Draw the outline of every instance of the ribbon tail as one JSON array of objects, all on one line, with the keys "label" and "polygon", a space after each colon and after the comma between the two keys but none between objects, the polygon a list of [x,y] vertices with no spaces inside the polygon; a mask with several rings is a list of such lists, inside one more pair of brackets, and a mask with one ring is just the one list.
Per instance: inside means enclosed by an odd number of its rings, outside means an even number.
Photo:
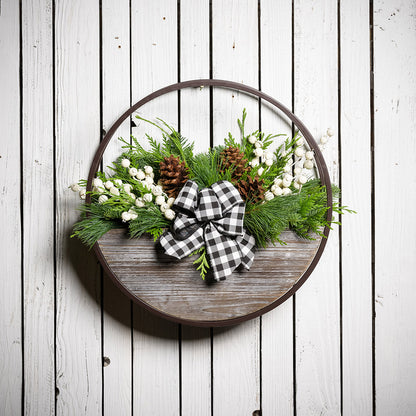
[{"label": "ribbon tail", "polygon": [[241,263],[241,255],[237,241],[223,235],[213,226],[210,223],[205,229],[205,234],[204,234],[206,249],[209,256],[209,262],[212,269],[215,281],[223,280],[233,272]]},{"label": "ribbon tail", "polygon": [[244,235],[236,237],[236,241],[238,245],[241,255],[241,263],[245,269],[249,270],[254,260],[254,253],[255,241],[254,237],[249,234],[244,230]]},{"label": "ribbon tail", "polygon": [[191,235],[187,238],[183,240],[179,240],[175,239],[173,235],[169,232],[165,234],[160,238],[160,242],[161,246],[165,249],[165,253],[169,255],[178,259],[182,259],[190,254],[204,245],[204,233],[203,228],[199,228]]}]

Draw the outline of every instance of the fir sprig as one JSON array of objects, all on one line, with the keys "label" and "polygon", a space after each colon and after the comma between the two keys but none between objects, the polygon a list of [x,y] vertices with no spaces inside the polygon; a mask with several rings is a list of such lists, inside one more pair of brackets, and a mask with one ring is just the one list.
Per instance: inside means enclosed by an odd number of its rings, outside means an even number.
[{"label": "fir sprig", "polygon": [[159,208],[153,205],[148,206],[150,207],[136,209],[138,216],[137,218],[129,222],[129,233],[132,238],[140,238],[143,234],[148,233],[153,236],[155,242],[159,236],[163,233],[166,228],[170,225],[170,221],[165,218]]},{"label": "fir sprig", "polygon": [[162,133],[163,138],[162,145],[154,148],[157,153],[163,157],[168,157],[172,155],[179,158],[189,167],[193,162],[193,155],[194,143],[191,143],[172,127],[160,118],[156,118],[164,127],[157,123],[141,117],[137,115],[136,118],[146,122],[158,128]]},{"label": "fir sprig", "polygon": [[[263,204],[249,205],[247,206],[244,220],[244,224],[249,233],[255,237],[257,247],[265,247],[269,244],[284,243],[280,238],[281,233],[286,229],[290,229],[302,238],[311,239],[315,239],[314,235],[323,236],[322,229],[325,226],[330,226],[333,221],[327,221],[326,217],[328,209],[326,197],[326,188],[320,184],[319,179],[315,179],[306,183],[302,188],[301,192],[281,197],[275,198]],[[332,207],[335,212],[345,212],[345,207],[338,206],[337,197],[339,193],[339,189],[333,185],[334,202]],[[351,209],[347,212],[353,212]]]},{"label": "fir sprig", "polygon": [[86,204],[80,207],[81,213],[81,220],[76,223],[73,228],[73,233],[70,238],[77,237],[90,249],[104,234],[112,229],[121,228],[122,226],[121,222],[110,218],[113,216],[106,214],[103,210],[97,209],[97,205],[93,204]]},{"label": "fir sprig", "polygon": [[194,159],[190,173],[190,179],[194,180],[198,184],[199,188],[203,188],[208,187],[221,180],[231,181],[232,172],[229,170],[224,171],[220,168],[222,163],[219,155],[223,148],[219,146],[204,153],[197,154]]},{"label": "fir sprig", "polygon": [[204,245],[202,247],[196,250],[192,253],[189,255],[191,256],[199,254],[199,257],[192,264],[197,265],[196,270],[200,272],[200,275],[203,280],[205,280],[206,275],[210,267],[208,262],[206,249]]}]

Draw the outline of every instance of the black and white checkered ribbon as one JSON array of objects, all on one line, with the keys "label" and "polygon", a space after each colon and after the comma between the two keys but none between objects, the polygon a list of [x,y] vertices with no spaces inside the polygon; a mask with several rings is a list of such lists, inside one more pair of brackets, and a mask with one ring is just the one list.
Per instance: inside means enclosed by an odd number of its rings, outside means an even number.
[{"label": "black and white checkered ribbon", "polygon": [[243,224],[245,205],[237,189],[229,181],[220,181],[214,184],[209,188],[205,188],[199,191],[196,183],[188,180],[175,200],[173,207],[177,214],[173,224],[172,230],[161,237],[160,242],[168,255],[181,259],[189,255],[194,251],[205,245],[215,280],[223,280],[235,270],[240,264],[248,270],[254,259],[254,253],[255,239],[244,230]]}]

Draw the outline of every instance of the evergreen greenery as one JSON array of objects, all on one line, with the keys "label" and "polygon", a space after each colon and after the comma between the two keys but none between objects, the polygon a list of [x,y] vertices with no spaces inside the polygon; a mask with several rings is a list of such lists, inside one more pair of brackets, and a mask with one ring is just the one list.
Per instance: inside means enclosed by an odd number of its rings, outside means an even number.
[{"label": "evergreen greenery", "polygon": [[[266,135],[258,130],[247,135],[245,127],[247,114],[244,109],[242,118],[238,120],[241,138],[237,139],[230,134],[224,141],[225,145],[215,147],[204,153],[194,154],[194,145],[161,119],[156,123],[137,116],[137,118],[158,128],[162,136],[161,142],[146,134],[148,145],[146,150],[134,136],[131,143],[121,138],[124,151],[111,167],[113,173],[110,177],[99,171],[96,176],[105,184],[109,180],[117,189],[118,194],[114,195],[102,187],[94,187],[91,193],[91,204],[84,204],[81,208],[81,219],[75,224],[72,236],[78,237],[83,243],[90,247],[108,231],[114,228],[128,227],[131,238],[138,238],[147,232],[156,240],[170,226],[171,222],[154,201],[143,202],[143,195],[153,192],[150,186],[130,174],[130,168],[143,169],[150,166],[153,170],[153,179],[156,184],[159,178],[159,166],[165,157],[175,156],[184,162],[189,171],[189,177],[197,183],[200,189],[222,180],[232,181],[233,167],[223,169],[220,153],[228,146],[236,147],[243,151],[248,161],[255,159],[255,141],[261,142],[261,148],[266,151],[278,135]],[[257,247],[265,247],[269,244],[285,244],[280,237],[284,230],[291,229],[302,238],[314,239],[316,235],[322,236],[323,227],[336,223],[333,219],[327,220],[328,207],[325,188],[318,179],[311,179],[298,190],[292,184],[290,188],[291,194],[283,196],[277,196],[268,201],[253,203],[247,199],[244,226],[255,239]],[[267,166],[261,163],[257,165],[252,164],[240,179],[245,181],[248,175],[263,179],[265,188],[270,189],[276,178],[284,176],[286,166],[291,163],[300,136],[296,133],[294,137],[287,137],[274,153],[273,166]],[[199,256],[194,262],[203,279],[209,268],[208,256],[204,246],[191,254]],[[339,189],[333,185],[333,212],[339,214],[352,211],[339,204]],[[123,167],[121,162],[124,158],[130,161],[129,168]],[[133,214],[131,219],[122,221],[122,214]],[[78,185],[85,187],[87,182],[83,179]],[[142,201],[139,207],[135,204],[138,200]],[[126,192],[126,184],[131,186]]]},{"label": "evergreen greenery", "polygon": [[136,219],[129,221],[129,233],[132,238],[137,238],[141,237],[144,233],[148,233],[153,236],[155,242],[157,239],[164,231],[170,225],[170,221],[165,218],[163,214],[158,207],[153,205],[146,208],[140,208],[136,210],[138,216]]},{"label": "evergreen greenery", "polygon": [[192,264],[197,265],[196,270],[200,272],[200,275],[204,281],[205,277],[210,267],[208,261],[207,254],[205,246],[203,246],[199,249],[194,251],[190,256],[197,255],[199,254],[199,257]]}]

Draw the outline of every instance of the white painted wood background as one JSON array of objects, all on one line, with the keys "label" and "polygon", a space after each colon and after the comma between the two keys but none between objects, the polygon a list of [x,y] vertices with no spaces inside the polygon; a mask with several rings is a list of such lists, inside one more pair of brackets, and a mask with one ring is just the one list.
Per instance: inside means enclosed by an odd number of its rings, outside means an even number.
[{"label": "white painted wood background", "polygon": [[[416,2],[412,0],[153,0],[0,0],[0,169],[2,232],[0,236],[0,415],[227,415],[340,415],[416,415],[416,236],[416,169]],[[127,300],[101,271],[95,257],[69,236],[79,202],[66,187],[86,174],[102,134],[129,105],[157,88],[182,80],[208,77],[230,79],[259,88],[283,102],[302,118],[317,138],[330,126],[336,133],[324,151],[333,181],[342,184],[344,202],[358,211],[333,231],[320,264],[298,293],[271,313],[229,329],[201,329],[179,326],[152,316]],[[214,144],[221,141],[245,106],[249,110],[248,126],[269,131],[291,132],[266,106],[233,91],[199,89],[166,96],[142,108],[145,115],[161,117],[175,124],[202,150],[208,148],[212,132]],[[142,135],[143,128],[124,123],[119,135]],[[105,165],[120,151],[115,141],[105,154]],[[103,367],[104,356],[111,362]]]}]

